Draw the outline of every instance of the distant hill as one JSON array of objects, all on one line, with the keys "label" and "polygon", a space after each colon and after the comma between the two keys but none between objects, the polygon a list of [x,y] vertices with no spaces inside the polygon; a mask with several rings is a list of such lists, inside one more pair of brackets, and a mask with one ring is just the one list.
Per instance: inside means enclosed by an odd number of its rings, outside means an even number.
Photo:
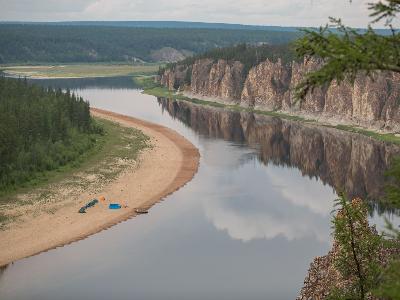
[{"label": "distant hill", "polygon": [[[279,45],[286,44],[301,36],[302,32],[296,27],[263,26],[217,23],[188,22],[170,21],[78,21],[76,22],[0,22],[0,63],[56,63],[101,62],[165,61],[170,62],[184,58],[189,55],[202,53],[211,49],[230,46],[245,43],[253,45],[267,44],[272,45]],[[377,30],[382,34],[390,34],[389,30]]]},{"label": "distant hill", "polygon": [[[114,27],[137,28],[157,28],[161,29],[164,28],[187,29],[216,29],[239,30],[259,30],[273,32],[297,32],[303,28],[314,29],[318,29],[314,27],[277,26],[259,25],[233,24],[227,23],[186,22],[187,21],[73,21],[51,22],[0,22],[0,24],[13,24],[36,25],[48,25],[79,26],[93,26]],[[390,29],[375,29],[379,33],[385,35],[391,34]],[[360,32],[365,31],[365,28],[359,28]]]},{"label": "distant hill", "polygon": [[287,32],[294,32],[298,31],[300,27],[269,26],[249,25],[239,24],[217,23],[194,22],[174,21],[67,21],[65,22],[0,22],[0,24],[14,24],[37,25],[49,25],[80,26],[92,26],[115,27],[142,28],[174,28],[197,29],[219,29],[242,30],[255,30]]},{"label": "distant hill", "polygon": [[[301,33],[296,31],[248,29],[242,25],[172,22],[65,22],[61,23],[0,23],[0,63],[64,63],[87,62],[122,62],[145,61],[150,62],[160,60],[172,61],[181,59],[191,54],[197,54],[215,48],[246,43],[255,45],[264,44],[276,45],[288,43],[299,37]],[[216,28],[216,26],[227,26],[231,28]],[[233,29],[238,26],[242,29]]]}]

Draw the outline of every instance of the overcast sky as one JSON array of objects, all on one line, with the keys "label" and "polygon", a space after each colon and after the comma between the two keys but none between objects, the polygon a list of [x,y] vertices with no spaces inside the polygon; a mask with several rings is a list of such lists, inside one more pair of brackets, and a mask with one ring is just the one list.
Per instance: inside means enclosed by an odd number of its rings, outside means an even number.
[{"label": "overcast sky", "polygon": [[163,20],[196,21],[266,25],[317,26],[325,24],[330,16],[341,17],[347,25],[355,27],[365,27],[368,21],[367,3],[374,0],[353,0],[351,4],[348,0],[0,0],[0,21],[61,21],[84,20]]}]

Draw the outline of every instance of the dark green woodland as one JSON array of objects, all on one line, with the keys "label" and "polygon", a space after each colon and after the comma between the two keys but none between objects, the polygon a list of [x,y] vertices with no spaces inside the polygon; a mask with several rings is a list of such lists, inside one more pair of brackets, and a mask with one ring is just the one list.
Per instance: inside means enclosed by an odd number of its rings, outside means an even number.
[{"label": "dark green woodland", "polygon": [[34,179],[42,172],[55,169],[65,165],[75,160],[81,155],[94,146],[97,136],[102,133],[102,129],[96,126],[90,115],[89,104],[82,99],[66,91],[47,89],[29,84],[24,80],[8,79],[0,76],[0,191],[8,190]]},{"label": "dark green woodland", "polygon": [[284,44],[297,38],[302,34],[295,32],[285,32],[261,30],[208,29],[204,28],[145,28],[81,26],[26,24],[0,24],[0,63],[60,63],[85,62],[124,62],[131,61],[135,58],[147,61],[152,61],[151,52],[167,46],[179,50],[186,50],[198,54],[216,47],[224,47],[241,43],[257,44],[261,43],[276,44]]}]

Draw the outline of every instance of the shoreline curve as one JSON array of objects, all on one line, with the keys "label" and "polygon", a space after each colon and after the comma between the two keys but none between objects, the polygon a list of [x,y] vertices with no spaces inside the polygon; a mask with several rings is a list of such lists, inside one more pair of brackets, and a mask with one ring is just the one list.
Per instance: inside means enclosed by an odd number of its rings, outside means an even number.
[{"label": "shoreline curve", "polygon": [[[91,209],[91,213],[86,214],[83,223],[76,209],[83,201],[87,201],[87,195],[83,195],[79,201],[75,201],[73,207],[62,209],[51,216],[44,214],[37,218],[33,218],[30,222],[17,225],[0,232],[0,267],[3,267],[15,261],[73,243],[86,238],[139,215],[134,210],[139,209],[147,210],[191,181],[198,170],[200,158],[199,150],[190,142],[172,129],[133,117],[91,107],[92,116],[110,120],[124,126],[133,127],[142,131],[151,138],[153,148],[145,150],[140,156],[139,168],[128,171],[105,187],[102,192],[113,195],[112,198],[132,198],[132,191],[135,199],[127,201],[128,207],[117,212],[110,213],[106,210],[97,208]],[[125,190],[119,188],[128,186],[130,183],[132,187]],[[71,230],[62,230],[67,225]],[[43,232],[43,228],[48,230]]]}]

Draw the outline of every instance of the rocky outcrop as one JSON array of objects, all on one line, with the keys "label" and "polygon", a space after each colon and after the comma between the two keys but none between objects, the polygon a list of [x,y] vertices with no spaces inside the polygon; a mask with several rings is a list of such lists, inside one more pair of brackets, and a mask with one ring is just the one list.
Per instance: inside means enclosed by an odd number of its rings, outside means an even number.
[{"label": "rocky outcrop", "polygon": [[314,89],[312,94],[307,94],[302,102],[296,102],[294,95],[294,90],[297,85],[301,82],[305,74],[318,68],[321,66],[321,61],[313,59],[307,60],[305,59],[303,63],[293,62],[291,67],[292,69],[291,87],[290,92],[290,97],[291,101],[285,109],[289,111],[294,111],[298,110],[306,112],[315,113],[320,113],[324,110],[326,99],[326,95],[327,87],[319,88]]},{"label": "rocky outcrop", "polygon": [[184,66],[178,65],[173,68],[174,69],[169,69],[165,70],[163,74],[160,78],[160,83],[164,86],[166,87],[170,90],[176,90],[185,85],[185,79],[187,76],[187,72],[189,72],[189,68],[188,68]]},{"label": "rocky outcrop", "polygon": [[183,88],[190,93],[226,103],[235,103],[247,107],[271,111],[276,110],[286,113],[304,116],[327,122],[357,125],[369,128],[386,130],[394,132],[400,131],[400,75],[387,72],[379,72],[370,77],[360,74],[353,83],[345,81],[340,83],[333,82],[328,86],[316,89],[307,95],[303,101],[296,101],[294,95],[294,87],[301,81],[305,74],[321,66],[321,61],[312,59],[285,64],[279,59],[275,62],[268,60],[253,67],[245,75],[243,63],[237,62],[228,62],[224,60],[201,59],[194,62],[191,72],[191,83],[187,87],[182,79],[182,66],[165,72],[161,77],[161,83],[171,89]]},{"label": "rocky outcrop", "polygon": [[243,64],[237,61],[230,63],[224,60],[219,60],[216,62],[210,59],[197,60],[193,65],[192,70],[190,90],[191,93],[212,98],[226,102],[240,102],[240,98],[243,84]]},{"label": "rocky outcrop", "polygon": [[150,56],[153,61],[160,62],[176,62],[185,59],[185,58],[193,55],[193,52],[185,50],[178,50],[174,48],[168,47],[163,47],[163,48],[156,50],[151,51],[151,52]]},{"label": "rocky outcrop", "polygon": [[268,60],[260,64],[250,70],[245,82],[241,97],[241,102],[244,106],[272,110],[282,109],[284,101],[285,103],[289,97],[289,90],[291,75],[291,70],[282,64],[280,59],[277,63],[273,63]]}]

